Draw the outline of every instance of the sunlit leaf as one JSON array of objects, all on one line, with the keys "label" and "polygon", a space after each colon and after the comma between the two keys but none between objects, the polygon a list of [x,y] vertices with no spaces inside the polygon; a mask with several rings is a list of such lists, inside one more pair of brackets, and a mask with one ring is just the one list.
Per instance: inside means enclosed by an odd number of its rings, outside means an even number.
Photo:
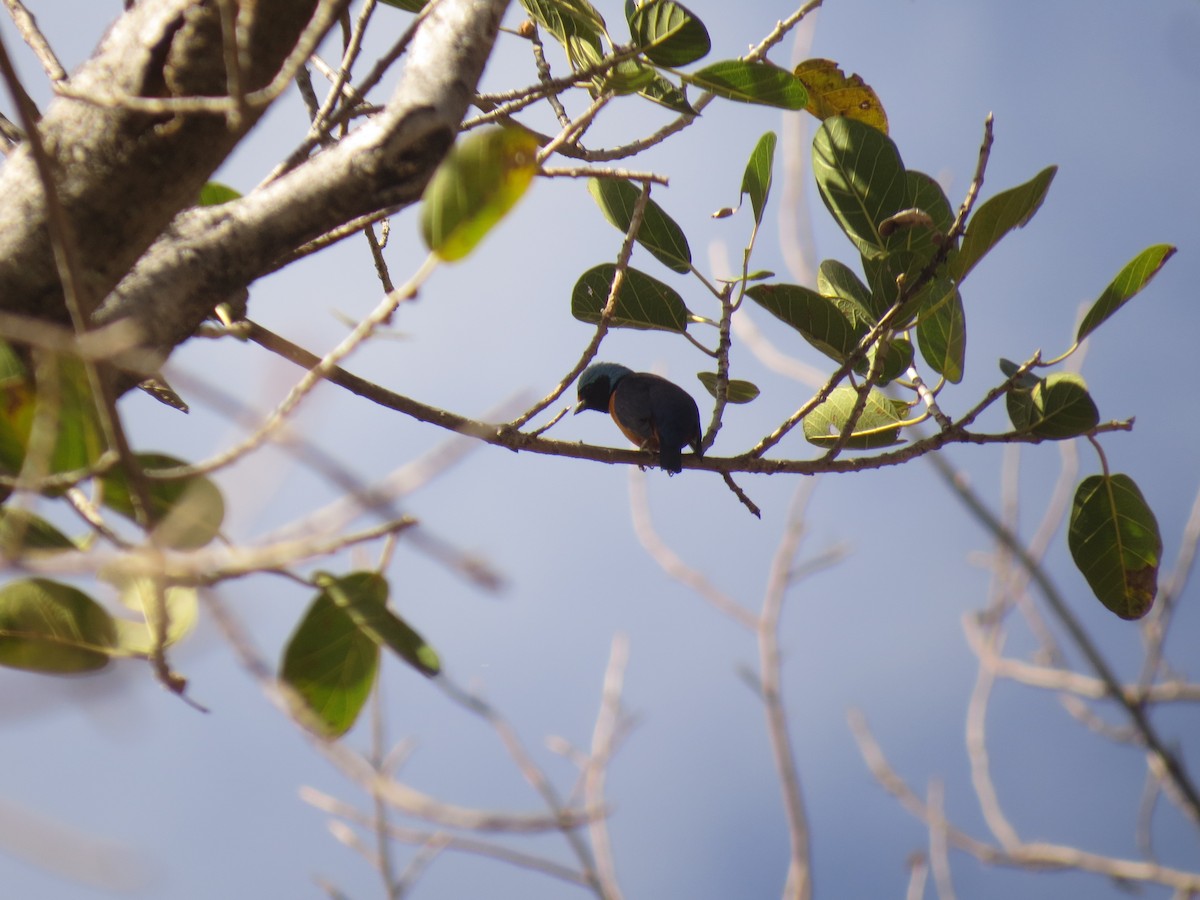
[{"label": "sunlit leaf", "polygon": [[[164,546],[179,549],[196,549],[209,543],[218,535],[224,514],[224,502],[220,491],[212,481],[202,475],[170,480],[143,478],[150,505],[148,512],[156,541]],[[118,466],[99,479],[103,490],[102,501],[104,505],[132,521],[137,521],[127,473]],[[173,457],[156,453],[135,453],[135,459],[143,470],[174,468],[186,464]]]},{"label": "sunlit leaf", "polygon": [[1176,248],[1170,245],[1162,244],[1148,247],[1126,264],[1091,307],[1078,328],[1076,340],[1081,342],[1128,301],[1143,289],[1175,252]]},{"label": "sunlit leaf", "polygon": [[388,584],[382,576],[373,572],[357,572],[338,578],[324,578],[324,592],[349,614],[357,627],[377,644],[389,648],[403,660],[426,676],[438,675],[441,665],[437,653],[418,633],[388,607]]},{"label": "sunlit leaf", "polygon": [[209,181],[205,183],[200,192],[199,201],[199,206],[216,206],[239,198],[243,195],[236,190],[222,183]]},{"label": "sunlit leaf", "polygon": [[515,127],[498,127],[470,133],[457,142],[432,178],[423,195],[421,214],[421,230],[426,246],[443,260],[452,261],[465,257],[488,232],[523,196],[536,170],[537,138],[526,130]]},{"label": "sunlit leaf", "polygon": [[378,644],[360,630],[348,612],[335,602],[327,592],[321,592],[311,604],[286,645],[279,677],[299,694],[310,716],[307,723],[320,733],[330,737],[342,736],[353,726],[371,690],[377,673],[380,653]]},{"label": "sunlit leaf", "polygon": [[558,40],[567,49],[572,37],[582,37],[599,46],[600,39],[606,32],[605,20],[588,0],[520,0],[522,6],[531,17]]},{"label": "sunlit leaf", "polygon": [[[905,403],[891,399],[875,388],[871,388],[864,408],[845,446],[850,449],[875,449],[896,444],[899,440],[900,424],[907,417],[908,408]],[[834,390],[829,398],[809,413],[802,422],[805,439],[819,446],[828,446],[835,443],[849,420],[857,401],[858,392],[854,387],[843,386]]]},{"label": "sunlit leaf", "polygon": [[882,222],[905,207],[908,190],[905,169],[895,144],[883,133],[864,123],[843,117],[834,117],[823,122],[814,139],[813,148],[814,173],[822,199],[842,229],[866,257],[877,256],[884,251],[887,242],[879,229]]},{"label": "sunlit leaf", "polygon": [[1068,531],[1068,543],[1074,561],[1099,600],[1112,612],[1124,619],[1136,619],[1145,615],[1152,607],[1157,591],[1157,576],[1162,554],[1162,541],[1156,519],[1135,482],[1125,474],[1093,475],[1083,480],[1076,491]]},{"label": "sunlit leaf", "polygon": [[[730,379],[727,383],[726,401],[730,403],[738,404],[748,403],[758,397],[760,392],[758,387],[752,383],[744,380]],[[715,399],[718,393],[718,377],[717,373],[701,372],[696,376]]]},{"label": "sunlit leaf", "polygon": [[685,81],[713,94],[731,100],[793,110],[803,109],[807,101],[807,94],[801,81],[785,70],[765,62],[747,62],[739,60],[730,60],[712,64],[692,73],[682,75]]},{"label": "sunlit leaf", "polygon": [[1054,440],[1073,438],[1091,431],[1099,423],[1099,413],[1081,377],[1073,373],[1054,373],[1043,379],[1039,379],[1031,389],[1015,388],[1009,391],[1006,398],[1010,418],[1016,431]]},{"label": "sunlit leaf", "polygon": [[956,280],[961,282],[971,270],[1008,232],[1026,225],[1041,206],[1057,170],[1057,166],[1050,166],[1025,183],[996,195],[979,206],[968,221],[966,232],[951,270]]},{"label": "sunlit leaf", "polygon": [[672,0],[650,0],[633,9],[628,18],[629,27],[635,45],[644,48],[645,56],[657,65],[673,67],[686,65],[705,57],[711,48],[709,35],[703,23],[686,8]]},{"label": "sunlit leaf", "polygon": [[97,670],[106,666],[116,649],[116,630],[113,618],[100,604],[78,589],[46,579],[36,578],[10,582],[0,588],[0,665],[45,673],[68,674]]},{"label": "sunlit leaf", "polygon": [[803,83],[808,91],[809,99],[806,109],[813,115],[822,120],[835,116],[843,116],[859,120],[887,135],[888,129],[887,116],[875,91],[856,74],[846,76],[834,61],[826,59],[809,59],[799,64],[793,72]]},{"label": "sunlit leaf", "polygon": [[[672,271],[684,274],[690,271],[692,258],[690,248],[682,229],[662,209],[654,200],[650,199],[646,205],[636,240]],[[640,187],[626,180],[593,178],[588,180],[588,190],[607,220],[623,233],[628,232],[636,202],[641,192]]]},{"label": "sunlit leaf", "polygon": [[[609,321],[611,327],[669,330],[682,333],[686,330],[689,314],[681,296],[673,289],[636,269],[628,268],[618,296],[613,315]],[[598,323],[607,302],[616,268],[615,264],[605,263],[588,270],[579,278],[572,292],[572,315],[577,319],[592,324]]]},{"label": "sunlit leaf", "polygon": [[194,628],[198,619],[198,592],[194,587],[167,586],[162,589],[162,597],[158,596],[154,579],[140,576],[121,578],[117,583],[121,604],[142,616],[142,621],[115,620],[119,631],[119,645],[124,651],[149,656],[158,640],[156,636],[165,633],[164,646],[172,645],[187,636]]},{"label": "sunlit leaf", "polygon": [[749,195],[756,223],[761,224],[763,214],[773,180],[773,162],[777,141],[775,132],[769,131],[760,137],[751,155],[744,172],[741,187],[741,195]]}]

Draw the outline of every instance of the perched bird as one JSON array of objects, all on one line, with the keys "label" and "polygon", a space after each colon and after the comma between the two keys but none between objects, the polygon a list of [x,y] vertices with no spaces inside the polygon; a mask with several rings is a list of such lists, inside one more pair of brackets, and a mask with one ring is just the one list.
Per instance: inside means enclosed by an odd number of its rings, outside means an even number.
[{"label": "perched bird", "polygon": [[681,449],[689,445],[698,456],[702,455],[699,411],[693,398],[684,390],[666,379],[650,373],[638,373],[618,364],[601,362],[589,366],[580,376],[577,387],[578,399],[575,415],[586,409],[608,412],[626,437],[642,449],[658,452],[660,467],[669,473],[679,473],[682,469]]}]

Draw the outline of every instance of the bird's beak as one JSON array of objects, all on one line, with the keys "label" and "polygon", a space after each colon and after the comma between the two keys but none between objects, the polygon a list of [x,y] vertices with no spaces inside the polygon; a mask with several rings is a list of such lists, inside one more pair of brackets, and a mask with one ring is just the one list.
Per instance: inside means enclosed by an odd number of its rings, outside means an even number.
[{"label": "bird's beak", "polygon": [[573,414],[576,415],[583,411],[585,408],[583,400],[579,400],[577,404],[574,409]]}]

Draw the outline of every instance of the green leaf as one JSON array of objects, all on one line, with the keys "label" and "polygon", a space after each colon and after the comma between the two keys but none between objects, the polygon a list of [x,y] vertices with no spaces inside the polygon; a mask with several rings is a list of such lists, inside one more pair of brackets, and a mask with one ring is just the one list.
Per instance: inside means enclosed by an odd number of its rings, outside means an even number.
[{"label": "green leaf", "polygon": [[1050,166],[1026,183],[998,194],[982,204],[971,217],[951,272],[956,281],[961,282],[971,270],[1009,231],[1027,224],[1042,204],[1057,170],[1057,166]]},{"label": "green leaf", "polygon": [[243,195],[236,190],[222,183],[209,181],[205,183],[200,192],[199,201],[199,206],[211,206],[220,205],[239,198]]},{"label": "green leaf", "polygon": [[887,135],[888,131],[887,116],[875,91],[856,74],[846,76],[834,61],[826,59],[811,59],[800,63],[793,72],[804,84],[809,94],[808,111],[817,118],[822,120],[836,116],[844,116],[860,120]]},{"label": "green leaf", "polygon": [[[223,497],[216,485],[203,475],[170,480],[145,478],[150,503],[149,516],[155,538],[161,545],[176,549],[197,549],[208,544],[218,535],[224,513]],[[124,469],[116,467],[99,480],[103,490],[102,501],[104,505],[132,521],[136,521],[130,486]],[[134,458],[143,470],[174,468],[187,464],[173,457],[157,453],[138,453]]]},{"label": "green leaf", "polygon": [[[879,255],[862,257],[863,268],[871,289],[871,308],[877,318],[881,318],[901,297],[901,283],[910,284],[920,277],[928,262],[928,255],[920,252],[907,250],[892,250]],[[907,327],[918,310],[923,306],[928,295],[928,286],[915,295],[909,295],[903,310],[894,321],[897,328]]]},{"label": "green leaf", "polygon": [[358,628],[375,643],[389,648],[407,663],[425,675],[434,676],[440,672],[441,665],[437,653],[415,630],[387,607],[388,584],[382,576],[373,572],[357,572],[340,578],[323,577],[323,590],[337,605],[348,613]]},{"label": "green leaf", "polygon": [[839,261],[830,259],[822,261],[819,266],[817,287],[819,294],[836,300],[839,307],[856,329],[860,329],[859,337],[877,323],[879,317],[886,309],[876,311],[873,306],[873,299],[870,291],[850,268]]},{"label": "green leaf", "polygon": [[735,101],[769,106],[791,110],[799,110],[804,108],[808,98],[802,82],[790,73],[769,63],[728,60],[709,65],[696,72],[684,74],[683,79],[694,86],[718,96]]},{"label": "green leaf", "polygon": [[964,372],[966,336],[965,329],[965,316],[961,295],[947,278],[944,283],[948,290],[946,298],[921,315],[916,330],[918,344],[923,358],[930,367],[948,381],[955,384],[960,383]]},{"label": "green leaf", "polygon": [[380,0],[383,4],[397,8],[412,13],[419,13],[424,7],[429,0]]},{"label": "green leaf", "polygon": [[[611,327],[666,330],[682,333],[686,331],[689,313],[680,295],[673,289],[636,269],[628,268],[618,296],[613,316],[609,321]],[[580,277],[572,291],[572,315],[578,320],[592,324],[600,322],[617,268],[614,264],[606,263],[592,268]]]},{"label": "green leaf", "polygon": [[[1032,390],[1039,382],[1038,378],[1030,372],[1026,371],[1014,382],[1014,386],[1018,389],[1025,390]],[[1001,358],[999,361],[999,367],[1006,378],[1012,378],[1022,368],[1016,363],[1007,359]]]},{"label": "green leaf", "polygon": [[[692,257],[686,237],[681,228],[651,198],[647,203],[636,240],[667,267],[678,273],[685,274],[690,271]],[[623,233],[627,233],[632,219],[634,207],[641,192],[641,188],[627,180],[591,178],[588,182],[588,190],[608,221]]]},{"label": "green leaf", "polygon": [[[948,199],[939,184],[929,176],[919,171],[906,170],[904,210],[916,211],[925,215],[911,217],[910,224],[902,224],[886,235],[887,251],[905,250],[921,255],[924,267],[940,247],[940,242],[951,229],[955,216]],[[952,249],[948,256],[956,255],[957,251]],[[902,211],[897,217],[904,216]]]},{"label": "green leaf", "polygon": [[286,645],[279,676],[298,693],[312,718],[306,723],[325,736],[336,737],[346,733],[353,726],[373,686],[379,663],[379,645],[360,630],[348,612],[336,603],[324,590],[311,604]]},{"label": "green leaf", "polygon": [[680,89],[667,79],[656,73],[654,79],[639,91],[639,95],[679,114],[694,116],[699,115],[688,101]]},{"label": "green leaf", "polygon": [[427,247],[444,261],[454,261],[465,257],[487,233],[524,195],[536,170],[537,138],[526,130],[516,127],[496,127],[470,133],[457,142],[432,178],[423,195],[421,214],[421,231]]},{"label": "green leaf", "polygon": [[1043,379],[1039,379],[1032,389],[1015,388],[1009,392],[1006,399],[1010,418],[1016,431],[1027,432],[1044,438],[1056,440],[1073,438],[1088,432],[1099,423],[1099,413],[1087,390],[1085,380],[1073,373],[1054,373]]},{"label": "green leaf", "polygon": [[[892,338],[886,345],[886,352],[883,360],[876,375],[875,383],[882,386],[886,385],[907,371],[912,364],[914,356],[914,351],[911,341],[905,338]],[[875,344],[868,350],[867,365],[855,368],[865,373],[869,372],[879,351],[880,344]]]},{"label": "green leaf", "polygon": [[764,210],[769,195],[773,177],[773,162],[778,136],[772,131],[768,131],[760,137],[750,157],[743,175],[740,197],[749,194],[756,224],[761,224]]},{"label": "green leaf", "polygon": [[907,177],[900,155],[894,143],[880,131],[861,122],[843,117],[834,117],[825,121],[818,130],[813,145],[814,173],[822,199],[840,226],[866,258],[881,255],[887,245],[879,227],[883,221],[903,209],[908,194]]},{"label": "green leaf", "polygon": [[56,552],[79,549],[75,542],[61,532],[47,521],[26,510],[18,509],[0,508],[0,556],[7,560],[11,560],[31,551]]},{"label": "green leaf", "polygon": [[654,68],[637,59],[626,59],[618,62],[606,73],[598,78],[598,84],[601,89],[610,89],[620,95],[639,93],[646,88],[651,86],[659,76]]},{"label": "green leaf", "polygon": [[834,299],[802,286],[786,284],[761,284],[748,288],[746,294],[766,310],[797,331],[818,350],[836,361],[841,362],[852,352],[868,329],[861,318],[857,318]]},{"label": "green leaf", "polygon": [[1157,591],[1157,577],[1162,551],[1162,541],[1155,516],[1134,481],[1123,473],[1109,476],[1095,474],[1083,480],[1076,491],[1068,531],[1068,544],[1075,563],[1100,601],[1120,618],[1132,620],[1144,616],[1152,607]]},{"label": "green leaf", "polygon": [[[757,386],[750,382],[742,380],[730,379],[727,383],[726,401],[730,403],[737,404],[748,403],[757,398],[760,392]],[[701,372],[696,375],[708,391],[716,398],[718,390],[718,377],[717,373]]]},{"label": "green leaf", "polygon": [[1127,302],[1144,288],[1176,251],[1174,245],[1158,244],[1147,248],[1126,264],[1091,307],[1078,328],[1076,340],[1081,341],[1089,335]]},{"label": "green leaf", "polygon": [[141,615],[143,621],[115,620],[118,627],[118,644],[124,652],[144,656],[151,655],[157,642],[155,635],[162,633],[165,625],[165,647],[184,639],[194,628],[198,620],[198,591],[192,587],[168,586],[163,589],[162,604],[166,614],[166,622],[162,621],[160,600],[156,595],[156,587],[153,579],[139,576],[120,579],[117,583],[121,603],[127,608]]},{"label": "green leaf", "polygon": [[711,42],[705,26],[686,8],[672,0],[651,0],[634,8],[627,18],[634,44],[643,48],[647,58],[657,65],[671,67],[687,65],[704,57],[711,50]]},{"label": "green leaf", "polygon": [[549,32],[570,52],[569,44],[572,37],[582,36],[599,46],[600,40],[606,33],[605,20],[588,0],[520,0],[522,6],[537,23]]},{"label": "green leaf", "polygon": [[107,665],[116,648],[116,627],[110,614],[92,598],[75,588],[45,579],[36,578],[11,582],[0,588],[0,665],[45,673],[68,674],[98,670]]},{"label": "green leaf", "polygon": [[[901,401],[892,400],[876,388],[871,388],[867,401],[851,436],[845,446],[851,449],[875,449],[890,446],[899,442],[900,423],[908,416],[908,406]],[[818,446],[829,446],[835,443],[849,419],[857,400],[858,390],[847,385],[835,389],[828,398],[809,413],[802,422],[805,438]]]}]

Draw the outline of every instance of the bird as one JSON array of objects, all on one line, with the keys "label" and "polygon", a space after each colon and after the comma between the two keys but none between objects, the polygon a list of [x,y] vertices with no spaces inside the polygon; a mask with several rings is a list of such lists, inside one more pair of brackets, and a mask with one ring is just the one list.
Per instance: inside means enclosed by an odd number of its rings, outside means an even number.
[{"label": "bird", "polygon": [[583,371],[577,385],[578,403],[574,411],[575,415],[587,409],[608,412],[626,437],[641,449],[657,452],[660,467],[671,475],[682,471],[682,449],[689,445],[698,456],[702,456],[700,418],[697,404],[689,393],[666,379],[650,373],[639,373],[616,363],[597,362]]}]

